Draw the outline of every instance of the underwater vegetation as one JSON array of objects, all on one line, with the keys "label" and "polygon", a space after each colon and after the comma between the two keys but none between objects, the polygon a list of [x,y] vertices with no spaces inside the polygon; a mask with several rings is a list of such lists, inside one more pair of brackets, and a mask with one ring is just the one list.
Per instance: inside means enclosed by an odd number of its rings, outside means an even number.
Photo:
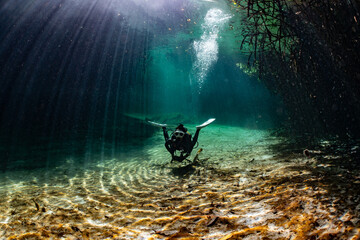
[{"label": "underwater vegetation", "polygon": [[248,53],[248,66],[256,68],[260,80],[270,89],[281,97],[288,109],[291,128],[299,133],[308,133],[312,135],[319,136],[328,134],[358,137],[360,132],[360,104],[359,100],[360,92],[360,61],[359,1],[316,1],[298,0],[294,1],[280,0],[271,1],[263,0],[256,0],[248,1],[234,0],[233,4],[237,14],[241,15],[242,25],[238,38],[243,50]]}]

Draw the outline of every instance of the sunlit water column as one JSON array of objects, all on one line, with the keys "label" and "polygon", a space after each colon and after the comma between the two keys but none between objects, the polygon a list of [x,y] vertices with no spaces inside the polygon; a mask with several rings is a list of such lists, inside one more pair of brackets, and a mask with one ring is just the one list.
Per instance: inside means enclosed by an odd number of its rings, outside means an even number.
[{"label": "sunlit water column", "polygon": [[219,34],[224,26],[228,21],[231,17],[231,15],[225,13],[221,10],[217,8],[211,8],[207,13],[204,19],[202,26],[203,33],[200,39],[193,42],[193,47],[195,55],[195,59],[190,76],[190,82],[192,89],[192,95],[194,104],[197,104],[198,95],[200,94],[208,73],[213,65],[215,64],[218,59],[219,46],[218,45]]}]

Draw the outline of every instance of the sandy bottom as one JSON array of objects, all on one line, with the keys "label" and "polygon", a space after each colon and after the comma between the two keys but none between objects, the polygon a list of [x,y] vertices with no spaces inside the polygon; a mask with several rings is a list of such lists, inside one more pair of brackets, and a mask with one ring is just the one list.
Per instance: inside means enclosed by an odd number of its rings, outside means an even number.
[{"label": "sandy bottom", "polygon": [[[304,156],[300,150],[280,155],[274,152],[271,147],[282,142],[265,131],[247,130],[231,127],[213,126],[202,130],[199,140],[203,152],[199,156],[199,161],[194,165],[169,164],[169,155],[164,148],[161,132],[150,139],[147,147],[137,154],[136,150],[123,159],[110,159],[79,167],[74,159],[68,159],[66,164],[53,169],[8,172],[0,174],[0,239],[7,239],[360,239],[360,175],[357,169],[348,170],[331,162],[341,157],[310,149],[308,156]],[[356,152],[360,148],[356,146],[352,149]]]}]

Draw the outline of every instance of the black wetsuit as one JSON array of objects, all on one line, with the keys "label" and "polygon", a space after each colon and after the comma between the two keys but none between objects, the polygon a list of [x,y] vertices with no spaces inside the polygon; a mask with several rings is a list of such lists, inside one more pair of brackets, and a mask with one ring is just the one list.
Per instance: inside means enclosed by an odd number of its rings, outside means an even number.
[{"label": "black wetsuit", "polygon": [[[191,134],[185,132],[185,134],[181,139],[177,139],[174,135],[170,138],[167,131],[165,127],[163,127],[163,132],[165,140],[165,145],[166,149],[170,152],[172,157],[172,161],[175,160],[181,162],[188,157],[191,153],[197,141],[199,135],[200,129],[197,129],[197,130],[193,138],[191,140]],[[180,156],[175,156],[175,151],[177,150],[181,152]]]}]

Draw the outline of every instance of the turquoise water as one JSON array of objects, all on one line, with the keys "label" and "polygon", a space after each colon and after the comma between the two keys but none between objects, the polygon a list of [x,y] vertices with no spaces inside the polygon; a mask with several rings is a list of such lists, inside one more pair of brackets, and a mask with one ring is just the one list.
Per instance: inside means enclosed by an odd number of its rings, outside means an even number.
[{"label": "turquoise water", "polygon": [[[54,1],[34,0],[26,2],[5,0],[0,2],[0,163],[0,239],[7,239],[251,239],[301,239],[320,238],[358,239],[360,232],[359,228],[358,162],[359,141],[338,142],[335,136],[321,137],[304,134],[299,137],[290,135],[292,118],[282,96],[274,92],[273,86],[265,85],[247,65],[248,57],[240,48],[241,18],[233,1],[187,0],[157,1],[129,0],[58,0]],[[210,118],[216,118],[215,122],[202,129],[197,143],[187,161],[171,163],[171,156],[164,146],[165,140],[161,129],[148,124],[148,120],[167,125],[170,134],[181,122],[193,136],[197,126]]]},{"label": "turquoise water", "polygon": [[[254,129],[266,129],[278,127],[286,117],[286,111],[280,99],[271,93],[256,78],[245,73],[238,66],[243,60],[234,40],[237,33],[229,27],[238,18],[226,2],[188,1],[161,2],[157,7],[145,2],[90,1],[88,5],[80,1],[54,2],[49,5],[40,0],[24,5],[6,2],[2,6],[3,16],[13,16],[2,21],[3,28],[1,49],[3,70],[1,76],[5,85],[1,93],[2,119],[0,133],[0,149],[4,158],[1,163],[3,169],[30,168],[53,166],[72,156],[82,162],[93,161],[97,156],[120,155],[133,145],[144,146],[145,140],[155,132],[144,120],[159,117],[163,122],[171,119],[174,123],[198,124],[214,116],[217,123]],[[134,119],[127,116],[136,114],[143,117]],[[48,7],[54,12],[45,12]]]}]

